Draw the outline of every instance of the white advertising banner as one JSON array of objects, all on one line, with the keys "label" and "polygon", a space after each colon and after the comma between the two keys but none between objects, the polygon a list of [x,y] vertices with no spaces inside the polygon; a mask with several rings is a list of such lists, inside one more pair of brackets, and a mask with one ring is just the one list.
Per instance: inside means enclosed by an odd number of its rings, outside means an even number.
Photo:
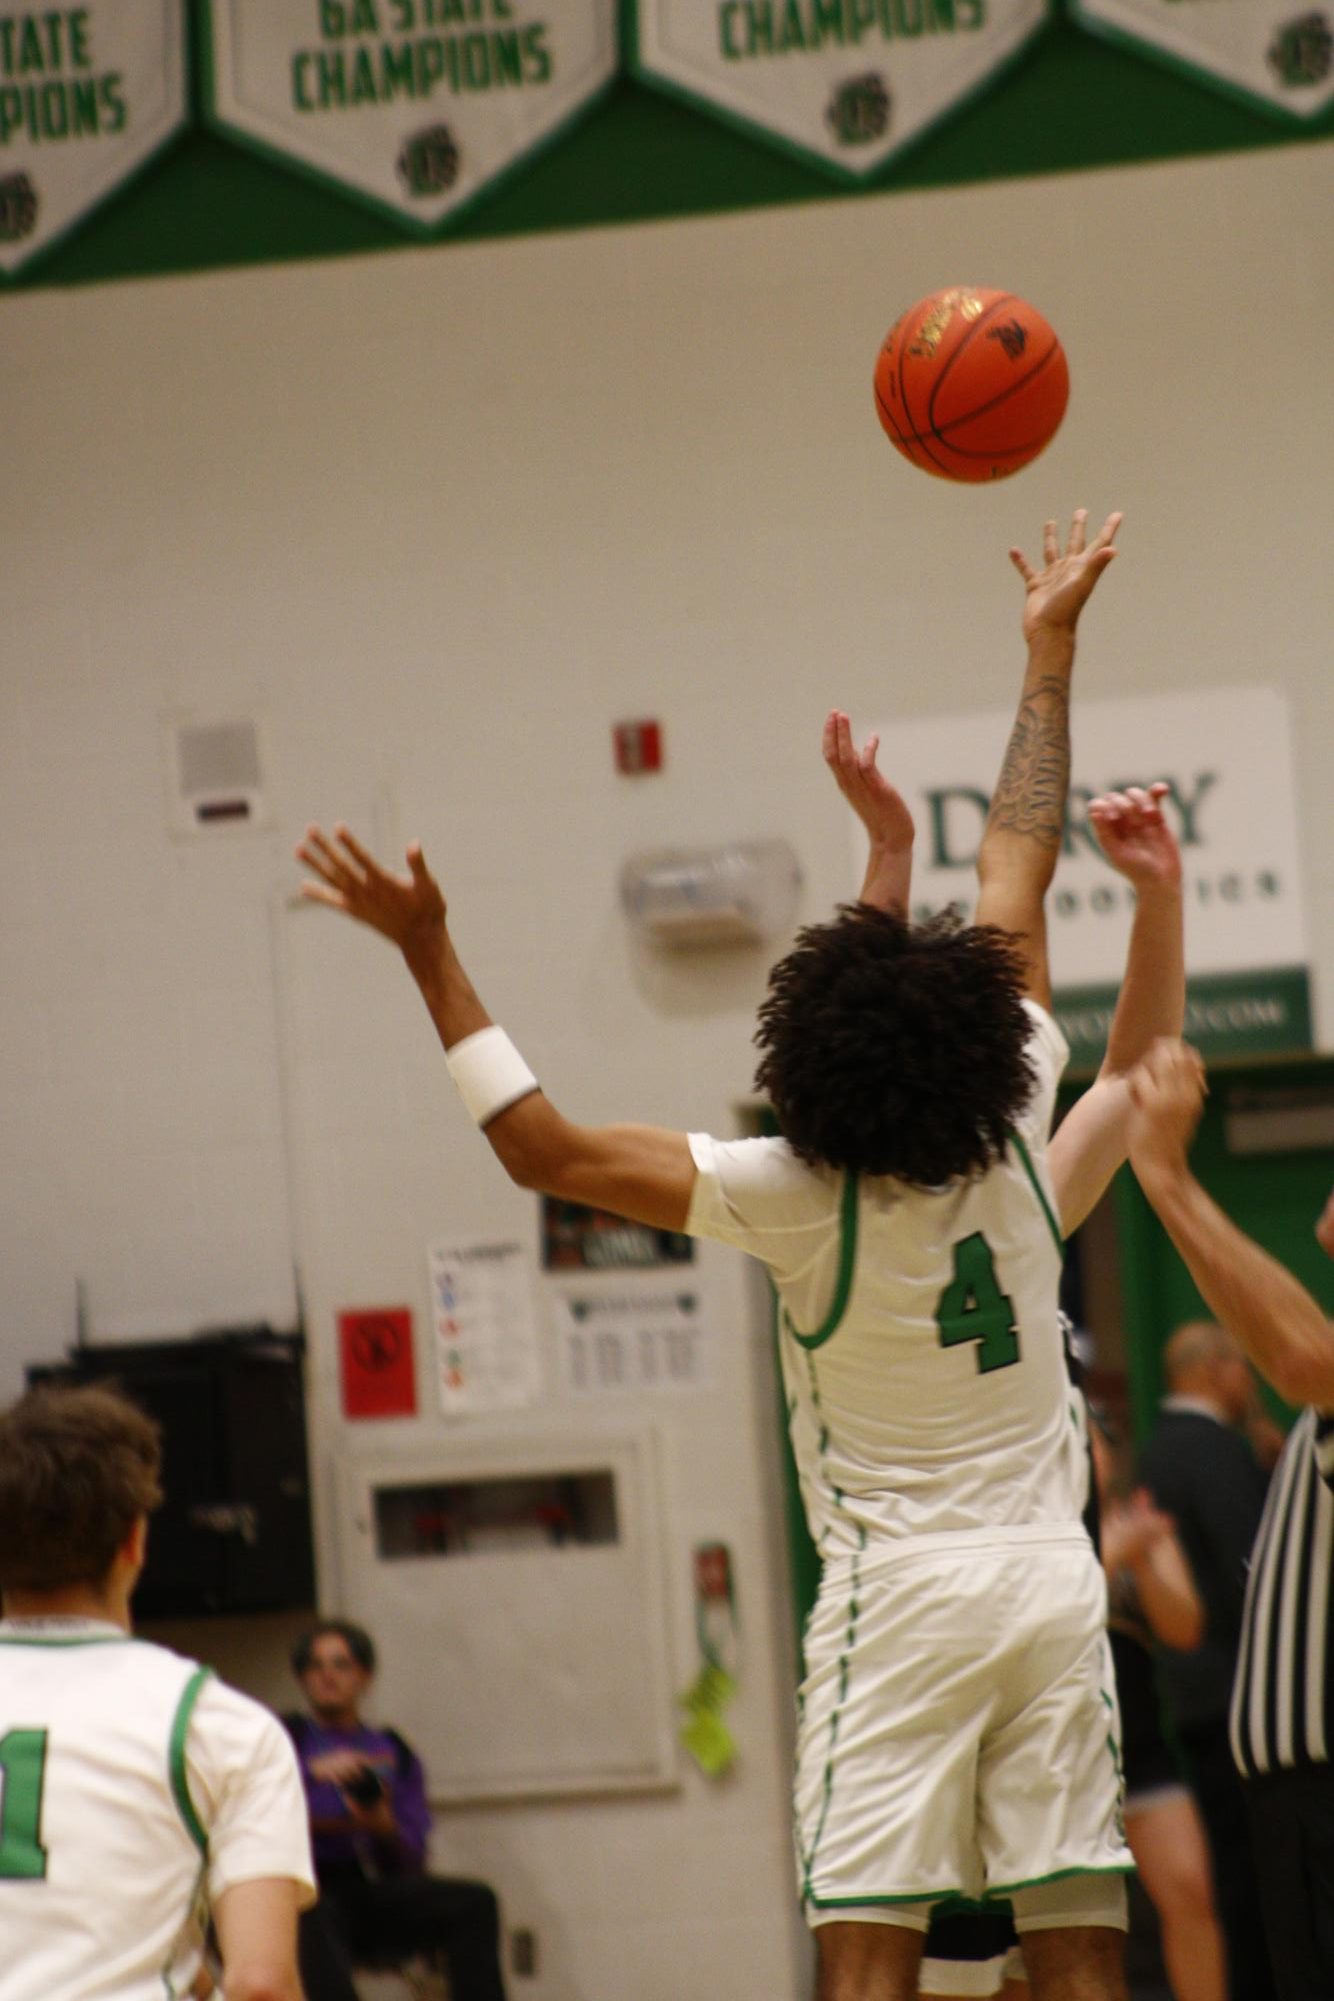
[{"label": "white advertising banner", "polygon": [[613,77],[616,61],[616,0],[205,0],[205,98],[212,122],[231,136],[337,184],[421,232],[437,227],[576,116]]},{"label": "white advertising banner", "polygon": [[19,7],[0,0],[0,271],[12,271],[65,234],[132,176],[185,124],[188,105],[185,60],[184,0],[93,0],[70,8]]},{"label": "white advertising banner", "polygon": [[854,178],[868,175],[993,78],[1047,18],[1047,0],[637,0],[634,66],[640,75]]},{"label": "white advertising banner", "polygon": [[[1186,1032],[1208,1052],[1306,1048],[1311,1044],[1307,960],[1288,711],[1284,696],[1268,688],[1225,688],[1203,692],[1076,703],[1071,784],[1063,850],[1047,901],[1049,954],[1058,1010],[1077,1064],[1098,1059],[1123,966],[1133,907],[1133,890],[1102,858],[1086,814],[1089,802],[1104,790],[1163,780],[1170,787],[1164,806],[1183,853],[1190,1008]],[[909,802],[917,827],[912,885],[915,916],[956,904],[971,916],[976,896],[975,862],[990,799],[1013,719],[1013,709],[985,713],[886,721],[879,733],[893,755],[880,761]],[[865,849],[855,827],[855,863],[859,881]]]},{"label": "white advertising banner", "polygon": [[1072,12],[1088,29],[1145,51],[1217,87],[1243,94],[1301,119],[1319,114],[1334,98],[1334,19],[1327,7],[1311,6],[1308,0],[1073,0]]}]

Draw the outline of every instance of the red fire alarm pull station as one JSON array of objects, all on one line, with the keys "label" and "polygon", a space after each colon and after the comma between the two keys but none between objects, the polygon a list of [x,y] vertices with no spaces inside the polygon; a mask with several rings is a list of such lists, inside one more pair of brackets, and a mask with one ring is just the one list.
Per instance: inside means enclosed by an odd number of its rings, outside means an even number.
[{"label": "red fire alarm pull station", "polygon": [[662,766],[662,731],[659,721],[642,719],[616,724],[613,728],[616,770],[624,776],[659,771]]}]

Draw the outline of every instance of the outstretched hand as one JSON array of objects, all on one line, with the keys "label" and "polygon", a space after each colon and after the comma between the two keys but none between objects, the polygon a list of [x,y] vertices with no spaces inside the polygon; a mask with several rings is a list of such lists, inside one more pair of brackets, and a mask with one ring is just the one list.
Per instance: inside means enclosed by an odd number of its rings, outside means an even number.
[{"label": "outstretched hand", "polygon": [[1123,517],[1119,511],[1109,515],[1102,529],[1086,547],[1087,509],[1075,510],[1065,553],[1061,552],[1056,520],[1048,520],[1044,527],[1043,568],[1035,570],[1017,547],[1008,552],[1026,587],[1022,626],[1025,639],[1030,642],[1043,631],[1073,633],[1079,616],[1103,570],[1112,562],[1116,553],[1113,543]]},{"label": "outstretched hand", "polygon": [[1137,1171],[1158,1164],[1182,1164],[1201,1117],[1207,1088],[1203,1063],[1195,1049],[1182,1041],[1160,1039],[1128,1077],[1132,1109],[1128,1138],[1129,1155]]},{"label": "outstretched hand", "polygon": [[414,951],[435,947],[445,927],[446,907],[442,892],[425,864],[419,842],[410,844],[407,851],[408,874],[404,876],[383,869],[342,823],[337,823],[331,840],[318,826],[309,826],[295,854],[318,878],[300,883],[302,897],[338,910],[376,930],[410,957]]},{"label": "outstretched hand", "polygon": [[910,811],[899,792],[878,769],[876,760],[880,737],[873,734],[859,751],[855,746],[847,713],[832,709],[823,727],[822,753],[840,791],[866,828],[872,847],[889,852],[901,852],[912,847],[915,829]]},{"label": "outstretched hand", "polygon": [[1137,887],[1152,885],[1180,885],[1182,873],[1181,854],[1175,837],[1167,823],[1160,804],[1171,788],[1159,781],[1146,789],[1135,787],[1102,795],[1091,802],[1087,814],[1103,853],[1110,865]]},{"label": "outstretched hand", "polygon": [[1173,1516],[1158,1509],[1149,1491],[1140,1487],[1126,1499],[1109,1501],[1101,1515],[1102,1554],[1105,1566],[1110,1573],[1133,1568],[1147,1557],[1155,1546],[1176,1531]]}]

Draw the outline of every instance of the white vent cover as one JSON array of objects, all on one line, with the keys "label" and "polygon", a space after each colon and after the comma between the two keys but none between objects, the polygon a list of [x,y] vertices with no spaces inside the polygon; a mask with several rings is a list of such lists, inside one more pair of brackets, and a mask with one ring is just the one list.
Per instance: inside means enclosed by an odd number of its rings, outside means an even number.
[{"label": "white vent cover", "polygon": [[788,929],[794,917],[802,876],[795,852],[784,839],[739,842],[714,850],[666,851],[630,856],[621,872],[621,901],[632,926],[656,946],[687,949],[704,946],[761,943]]},{"label": "white vent cover", "polygon": [[165,749],[167,754],[169,815],[173,833],[197,835],[228,827],[250,827],[268,825],[271,817],[264,789],[264,763],[259,726],[254,719],[186,719],[176,716],[164,720]]}]

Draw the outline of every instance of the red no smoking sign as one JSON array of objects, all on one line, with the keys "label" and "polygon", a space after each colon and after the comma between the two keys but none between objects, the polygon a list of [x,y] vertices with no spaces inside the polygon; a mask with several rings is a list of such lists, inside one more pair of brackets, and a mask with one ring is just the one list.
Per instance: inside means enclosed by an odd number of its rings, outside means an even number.
[{"label": "red no smoking sign", "polygon": [[405,1308],[386,1309],[356,1309],[338,1314],[342,1406],[345,1417],[354,1418],[412,1415],[417,1411],[411,1311]]}]

